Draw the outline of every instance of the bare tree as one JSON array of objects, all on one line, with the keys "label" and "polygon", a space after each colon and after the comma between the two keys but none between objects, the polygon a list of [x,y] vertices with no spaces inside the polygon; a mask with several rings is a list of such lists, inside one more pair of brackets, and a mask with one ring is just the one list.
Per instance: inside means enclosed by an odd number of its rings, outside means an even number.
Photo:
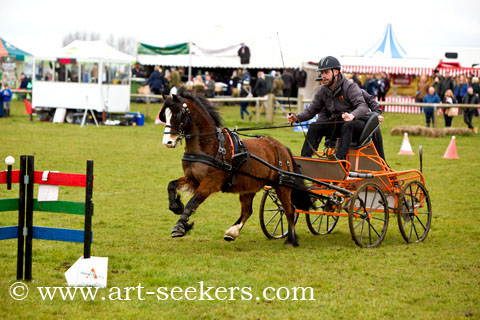
[{"label": "bare tree", "polygon": [[[122,52],[135,56],[137,52],[137,43],[135,38],[131,37],[121,37],[116,39],[114,35],[110,34],[105,40],[106,43]],[[63,37],[62,45],[65,46],[69,44],[75,40],[91,40],[89,41],[99,40],[102,38],[99,33],[82,31],[71,32]]]}]

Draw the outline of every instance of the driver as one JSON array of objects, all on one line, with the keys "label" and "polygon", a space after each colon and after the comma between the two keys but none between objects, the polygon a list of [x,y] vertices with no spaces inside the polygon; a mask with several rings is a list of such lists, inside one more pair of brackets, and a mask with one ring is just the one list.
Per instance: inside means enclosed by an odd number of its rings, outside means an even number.
[{"label": "driver", "polygon": [[[341,67],[340,62],[335,57],[329,56],[325,56],[319,62],[317,71],[318,75],[316,80],[320,80],[322,85],[317,91],[311,104],[309,107],[297,115],[290,113],[287,117],[288,123],[302,122],[312,118],[318,113],[318,123],[310,126],[304,143],[302,148],[301,155],[305,157],[311,157],[314,151],[314,145],[318,145],[323,137],[332,138],[340,137],[340,142],[336,154],[337,160],[345,160],[354,134],[359,136],[364,126],[367,118],[368,107],[358,86],[351,81],[346,80],[340,71]],[[322,122],[336,122],[340,123],[334,123],[322,124]]]}]

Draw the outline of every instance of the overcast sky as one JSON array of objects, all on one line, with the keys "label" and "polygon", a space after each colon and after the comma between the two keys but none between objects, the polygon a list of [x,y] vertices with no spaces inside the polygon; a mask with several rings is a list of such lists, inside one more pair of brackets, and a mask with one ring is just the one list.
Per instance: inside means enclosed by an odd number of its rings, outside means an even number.
[{"label": "overcast sky", "polygon": [[[61,47],[63,36],[76,31],[97,32],[105,39],[112,34],[116,37],[132,37],[139,41],[155,45],[163,45],[209,37],[214,39],[225,38],[225,34],[232,34],[231,43],[225,40],[224,46],[230,45],[241,39],[248,43],[248,39],[261,34],[279,34],[282,45],[287,50],[293,47],[302,52],[325,54],[342,54],[363,53],[379,40],[387,24],[391,23],[397,39],[410,56],[424,47],[480,47],[480,0],[437,0],[433,1],[411,0],[378,1],[344,0],[290,0],[286,1],[238,0],[234,1],[206,0],[114,1],[91,0],[73,1],[0,0],[0,36],[21,49],[37,54],[48,49]],[[223,30],[221,37],[215,37],[215,30]]]}]

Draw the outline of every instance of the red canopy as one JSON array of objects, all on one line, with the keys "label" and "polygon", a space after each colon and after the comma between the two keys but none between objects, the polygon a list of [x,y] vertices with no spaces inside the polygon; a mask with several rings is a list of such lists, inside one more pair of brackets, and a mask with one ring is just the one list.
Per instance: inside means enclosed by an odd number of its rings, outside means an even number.
[{"label": "red canopy", "polygon": [[461,66],[459,62],[448,62],[444,61],[441,59],[438,64],[436,68],[439,72],[440,74],[445,75],[447,71],[453,76],[455,76],[463,74],[469,76],[479,76],[480,72],[480,68],[467,68],[461,67]]}]

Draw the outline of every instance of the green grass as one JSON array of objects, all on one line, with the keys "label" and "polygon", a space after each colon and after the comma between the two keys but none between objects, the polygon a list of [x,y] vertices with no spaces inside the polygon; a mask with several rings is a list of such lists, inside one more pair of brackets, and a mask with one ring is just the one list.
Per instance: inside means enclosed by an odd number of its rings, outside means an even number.
[{"label": "green grass", "polygon": [[[0,241],[0,319],[24,318],[47,319],[55,318],[216,319],[311,319],[325,318],[362,319],[408,318],[425,319],[463,318],[467,315],[480,315],[480,239],[478,187],[480,179],[480,137],[473,135],[456,137],[459,160],[441,159],[451,138],[409,137],[416,155],[420,144],[424,149],[424,172],[433,207],[432,229],[424,243],[407,245],[399,233],[395,217],[391,216],[389,229],[382,245],[374,249],[359,249],[350,238],[347,218],[342,218],[332,234],[325,236],[310,235],[302,215],[297,225],[300,248],[283,247],[283,240],[271,241],[266,239],[259,226],[258,217],[259,195],[255,198],[254,213],[235,242],[228,243],[223,240],[224,231],[236,221],[240,211],[238,195],[216,194],[201,205],[192,219],[197,225],[185,238],[171,239],[170,232],[178,217],[168,210],[166,186],[168,182],[182,175],[181,163],[182,147],[171,150],[162,146],[162,126],[153,126],[153,119],[160,105],[153,105],[144,127],[102,127],[30,122],[23,112],[23,105],[15,101],[12,106],[12,118],[0,120],[1,143],[0,160],[11,154],[17,159],[14,169],[18,169],[19,155],[35,154],[35,169],[84,174],[87,158],[95,161],[95,176],[92,256],[109,257],[108,287],[136,287],[140,283],[148,292],[160,287],[199,287],[199,281],[211,287],[251,287],[252,301],[242,301],[238,291],[233,301],[198,301],[174,300],[158,301],[152,296],[143,295],[144,301],[139,301],[136,293],[132,292],[130,301],[83,301],[77,297],[74,301],[62,301],[59,296],[52,301],[42,301],[36,286],[66,286],[64,273],[83,253],[82,244],[33,240],[33,276],[28,297],[22,301],[14,301],[7,292],[16,275],[16,240]],[[403,137],[388,135],[392,127],[407,124],[415,125],[424,123],[423,115],[386,114],[382,128],[388,164],[397,170],[419,168],[418,156],[397,156]],[[313,287],[315,301],[303,301],[254,299],[267,287],[300,287]],[[82,229],[82,216],[35,212],[34,225]],[[304,136],[287,128],[260,132],[275,137],[299,155]],[[239,121],[239,107],[221,107],[227,127],[252,125],[246,121]],[[60,187],[60,200],[83,201],[83,189]],[[15,225],[17,217],[14,212],[1,213],[0,226]],[[0,189],[0,199],[18,196],[18,186],[11,192],[3,184]],[[132,111],[145,112],[145,105],[132,104]],[[464,127],[462,119],[456,116],[453,126]],[[108,289],[98,290],[101,296],[108,297]],[[286,122],[278,116],[275,123]]]}]

